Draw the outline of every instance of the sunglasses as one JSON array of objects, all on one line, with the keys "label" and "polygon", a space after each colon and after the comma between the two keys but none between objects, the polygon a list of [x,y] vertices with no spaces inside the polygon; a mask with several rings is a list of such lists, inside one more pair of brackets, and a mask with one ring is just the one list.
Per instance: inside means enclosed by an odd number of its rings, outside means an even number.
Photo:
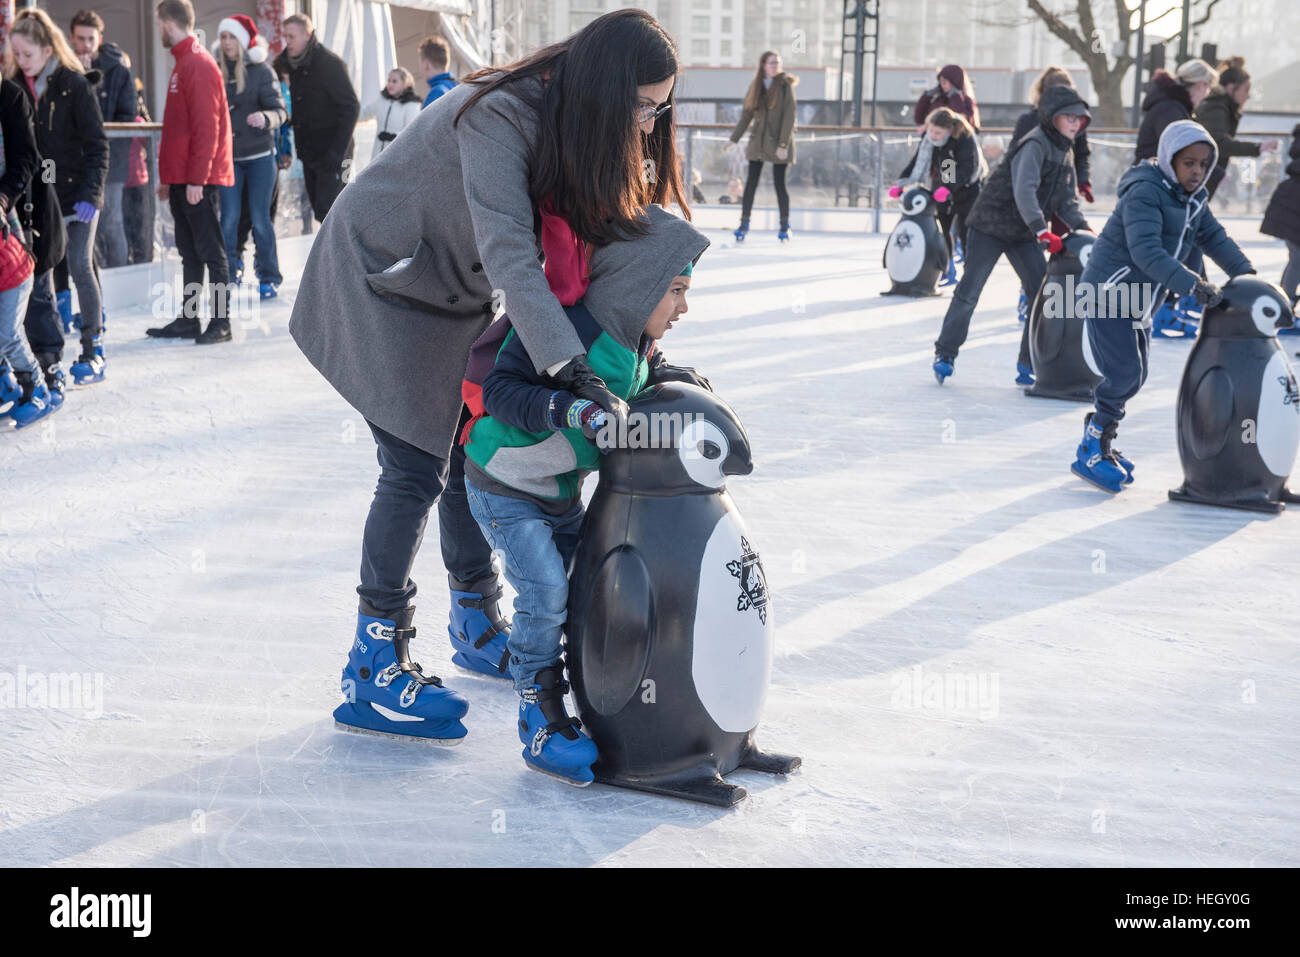
[{"label": "sunglasses", "polygon": [[652,106],[640,106],[634,111],[634,115],[638,123],[644,123],[657,118],[672,108],[672,104],[666,104],[657,108]]}]

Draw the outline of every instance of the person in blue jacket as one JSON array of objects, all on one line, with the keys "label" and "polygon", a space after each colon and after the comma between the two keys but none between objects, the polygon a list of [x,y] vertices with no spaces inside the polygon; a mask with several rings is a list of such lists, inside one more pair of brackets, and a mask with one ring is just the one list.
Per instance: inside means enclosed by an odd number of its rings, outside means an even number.
[{"label": "person in blue jacket", "polygon": [[448,70],[450,56],[446,41],[439,37],[429,36],[422,41],[419,48],[419,55],[422,72],[430,88],[422,104],[421,109],[425,108],[454,87],[456,83]]},{"label": "person in blue jacket", "polygon": [[1094,245],[1078,287],[1091,349],[1104,380],[1095,388],[1095,410],[1085,415],[1085,431],[1071,468],[1075,474],[1113,494],[1132,481],[1132,463],[1111,447],[1128,400],[1135,396],[1147,378],[1152,316],[1168,295],[1193,296],[1201,306],[1212,306],[1221,299],[1218,288],[1187,267],[1188,259],[1198,251],[1212,258],[1230,277],[1254,272],[1253,266],[1209,210],[1207,184],[1218,155],[1212,135],[1192,120],[1169,123],[1160,137],[1156,156],[1133,165],[1121,178],[1118,188],[1118,203]]}]

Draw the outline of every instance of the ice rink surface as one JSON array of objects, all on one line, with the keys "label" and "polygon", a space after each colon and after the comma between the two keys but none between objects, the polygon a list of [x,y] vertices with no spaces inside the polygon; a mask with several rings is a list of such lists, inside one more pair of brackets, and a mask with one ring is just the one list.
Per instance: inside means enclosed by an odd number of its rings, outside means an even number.
[{"label": "ice rink surface", "polygon": [[[1189,342],[1156,341],[1152,378],[1130,407],[1117,444],[1137,465],[1137,484],[1113,499],[1069,474],[1085,407],[1026,397],[1014,386],[1016,278],[1004,261],[989,284],[952,380],[937,387],[928,366],[947,299],[882,299],[881,236],[804,233],[782,248],[771,233],[753,232],[742,249],[713,229],[714,245],[696,268],[689,312],[663,343],[670,361],[699,367],[748,426],[757,469],[729,486],[764,561],[777,627],[776,658],[759,743],[803,756],[803,768],[786,780],[739,772],[751,799],[731,812],[598,786],[577,790],[524,768],[514,725],[516,697],[506,684],[452,670],[445,632],[447,592],[433,522],[417,565],[417,659],[471,699],[466,742],[444,749],[337,732],[330,716],[355,618],[360,535],[378,470],[367,426],[302,358],[286,332],[295,280],[238,343],[205,348],[145,339],[146,312],[110,316],[107,381],[71,392],[62,410],[27,431],[0,436],[0,675],[10,674],[11,706],[0,708],[0,865],[1300,865],[1300,508],[1274,517],[1169,503],[1165,492],[1181,482],[1172,409]],[[1285,252],[1244,220],[1228,224],[1266,279],[1277,280]],[[50,707],[15,697],[15,684],[47,688],[85,674],[84,699]]]}]

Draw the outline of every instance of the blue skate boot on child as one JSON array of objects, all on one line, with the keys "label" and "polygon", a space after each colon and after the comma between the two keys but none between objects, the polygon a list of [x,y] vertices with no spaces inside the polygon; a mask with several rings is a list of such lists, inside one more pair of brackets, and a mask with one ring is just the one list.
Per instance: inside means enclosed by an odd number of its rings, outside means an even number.
[{"label": "blue skate boot on child", "polygon": [[563,663],[557,663],[536,673],[532,687],[519,692],[521,698],[519,710],[519,738],[525,746],[522,755],[529,767],[580,787],[588,786],[595,778],[591,768],[599,754],[593,741],[580,730],[581,721],[567,714],[563,699],[570,687],[563,677]]},{"label": "blue skate boot on child", "polygon": [[953,261],[957,264],[964,263],[964,248],[961,240],[957,239],[954,244]]},{"label": "blue skate boot on child", "polygon": [[454,651],[452,662],[461,668],[483,675],[510,679],[507,669],[509,658],[507,643],[510,633],[510,621],[501,616],[498,604],[503,590],[495,575],[472,583],[465,583],[449,574],[451,600],[448,633]]},{"label": "blue skate boot on child", "polygon": [[1019,322],[1027,322],[1029,317],[1029,303],[1023,286],[1019,292],[1019,298],[1017,308],[1017,317]]},{"label": "blue skate boot on child", "polygon": [[741,221],[740,226],[732,233],[737,243],[743,243],[749,229],[749,221],[746,219]]},{"label": "blue skate boot on child", "polygon": [[5,417],[9,415],[18,399],[22,397],[22,391],[11,369],[7,363],[0,363],[0,417]]},{"label": "blue skate boot on child", "polygon": [[778,240],[783,243],[788,241],[790,237],[790,229],[787,223],[780,224],[778,235]]},{"label": "blue skate boot on child", "polygon": [[21,429],[26,427],[57,410],[63,400],[61,394],[56,404],[52,391],[39,373],[27,372],[19,372],[14,375],[20,389],[20,394],[7,414],[13,419],[16,428]]},{"label": "blue skate boot on child", "polygon": [[[1125,471],[1126,477],[1123,484],[1129,484],[1133,483],[1134,464],[1129,460],[1118,450],[1113,448],[1111,444],[1117,432],[1117,424],[1112,424],[1111,428],[1103,431],[1101,444],[1103,453],[1109,457]],[[1085,430],[1091,420],[1094,413],[1091,411],[1085,414]]]},{"label": "blue skate boot on child", "polygon": [[1081,478],[1112,494],[1118,493],[1130,478],[1125,470],[1115,460],[1109,446],[1110,440],[1115,434],[1114,422],[1104,431],[1097,428],[1089,416],[1086,421],[1084,436],[1076,452],[1076,461],[1071,464],[1071,470]]},{"label": "blue skate boot on child", "polygon": [[941,385],[944,383],[945,379],[953,374],[955,362],[955,357],[936,353],[932,368],[934,374],[937,382]]},{"label": "blue skate boot on child", "polygon": [[83,355],[69,368],[76,386],[87,385],[102,381],[105,377],[106,362],[104,356],[102,333],[94,337],[89,352],[83,347]]},{"label": "blue skate boot on child", "polygon": [[1172,303],[1167,299],[1152,317],[1152,336],[1160,338],[1191,338],[1197,335],[1200,320],[1204,312],[1192,296],[1185,296]]},{"label": "blue skate boot on child", "polygon": [[409,660],[409,643],[416,633],[411,624],[415,607],[409,606],[388,619],[359,613],[356,635],[342,674],[341,687],[346,700],[335,709],[333,716],[343,730],[373,733],[449,745],[458,743],[468,732],[460,720],[467,713],[468,705],[464,698],[443,686],[440,678],[422,673],[420,665]]},{"label": "blue skate boot on child", "polygon": [[954,259],[950,257],[945,271],[938,284],[939,287],[954,285],[958,282]]},{"label": "blue skate boot on child", "polygon": [[64,335],[70,334],[74,328],[80,330],[80,318],[72,313],[72,299],[70,290],[64,290],[56,293],[56,308],[62,324]]},{"label": "blue skate boot on child", "polygon": [[1017,370],[1016,384],[1028,386],[1035,384],[1035,376],[1031,366],[1023,363],[1017,362],[1016,366]]}]

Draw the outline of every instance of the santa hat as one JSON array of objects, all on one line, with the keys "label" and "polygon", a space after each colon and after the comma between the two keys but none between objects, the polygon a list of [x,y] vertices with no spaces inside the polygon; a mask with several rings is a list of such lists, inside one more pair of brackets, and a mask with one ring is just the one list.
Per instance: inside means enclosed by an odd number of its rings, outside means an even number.
[{"label": "santa hat", "polygon": [[219,25],[218,34],[225,32],[229,33],[236,38],[242,49],[246,51],[249,60],[254,63],[261,63],[266,59],[268,48],[265,39],[260,37],[255,23],[249,16],[240,14],[222,19]]}]

